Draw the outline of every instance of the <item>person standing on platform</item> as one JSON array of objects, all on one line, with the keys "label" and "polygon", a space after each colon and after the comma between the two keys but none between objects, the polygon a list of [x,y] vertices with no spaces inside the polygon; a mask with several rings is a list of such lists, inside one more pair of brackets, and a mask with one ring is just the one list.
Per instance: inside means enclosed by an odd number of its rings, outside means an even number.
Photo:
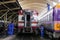
[{"label": "person standing on platform", "polygon": [[42,24],[40,27],[40,33],[42,39],[44,36],[44,26]]},{"label": "person standing on platform", "polygon": [[14,24],[12,20],[8,25],[8,30],[7,31],[8,35],[13,35],[14,33]]}]

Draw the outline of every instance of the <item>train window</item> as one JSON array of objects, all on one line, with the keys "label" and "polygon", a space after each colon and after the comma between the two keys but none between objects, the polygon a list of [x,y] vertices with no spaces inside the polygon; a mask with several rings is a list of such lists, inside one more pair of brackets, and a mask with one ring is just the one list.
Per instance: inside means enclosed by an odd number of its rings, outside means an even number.
[{"label": "train window", "polygon": [[24,20],[24,16],[23,15],[22,20]]},{"label": "train window", "polygon": [[27,15],[27,21],[30,21],[30,15]]},{"label": "train window", "polygon": [[3,23],[1,21],[0,23],[0,27],[3,27]]},{"label": "train window", "polygon": [[0,27],[4,27],[1,25],[0,23]]},{"label": "train window", "polygon": [[27,15],[27,26],[30,26],[30,15]]},{"label": "train window", "polygon": [[60,10],[58,10],[57,18],[60,19]]}]

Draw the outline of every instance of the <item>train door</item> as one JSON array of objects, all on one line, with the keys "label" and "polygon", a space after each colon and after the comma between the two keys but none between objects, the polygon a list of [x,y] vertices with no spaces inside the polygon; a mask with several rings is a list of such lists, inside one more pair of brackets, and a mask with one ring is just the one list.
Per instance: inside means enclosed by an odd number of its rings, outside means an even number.
[{"label": "train door", "polygon": [[31,14],[27,15],[27,27],[30,27],[30,15]]},{"label": "train door", "polygon": [[24,24],[25,28],[26,31],[30,31],[31,29],[31,22],[30,18],[31,20],[30,16],[31,18],[30,12],[25,12],[24,16],[25,18]]}]

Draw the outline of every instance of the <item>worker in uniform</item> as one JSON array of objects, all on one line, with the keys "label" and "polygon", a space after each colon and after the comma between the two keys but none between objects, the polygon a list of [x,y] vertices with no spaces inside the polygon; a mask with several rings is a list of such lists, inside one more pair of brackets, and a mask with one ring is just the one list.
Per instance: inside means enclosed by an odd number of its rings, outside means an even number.
[{"label": "worker in uniform", "polygon": [[49,12],[50,9],[50,5],[51,4],[47,3],[47,8]]},{"label": "worker in uniform", "polygon": [[43,39],[44,36],[44,26],[42,25],[40,25],[40,34]]},{"label": "worker in uniform", "polygon": [[8,30],[7,31],[8,35],[13,35],[14,33],[14,24],[12,20],[8,25]]}]

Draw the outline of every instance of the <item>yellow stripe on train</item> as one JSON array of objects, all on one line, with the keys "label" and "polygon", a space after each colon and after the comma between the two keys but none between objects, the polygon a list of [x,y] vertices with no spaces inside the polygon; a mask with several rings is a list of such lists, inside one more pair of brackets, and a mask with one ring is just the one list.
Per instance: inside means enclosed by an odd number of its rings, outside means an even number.
[{"label": "yellow stripe on train", "polygon": [[58,3],[55,8],[60,8],[60,3]]},{"label": "yellow stripe on train", "polygon": [[60,29],[60,23],[54,23],[54,30],[59,31]]}]

